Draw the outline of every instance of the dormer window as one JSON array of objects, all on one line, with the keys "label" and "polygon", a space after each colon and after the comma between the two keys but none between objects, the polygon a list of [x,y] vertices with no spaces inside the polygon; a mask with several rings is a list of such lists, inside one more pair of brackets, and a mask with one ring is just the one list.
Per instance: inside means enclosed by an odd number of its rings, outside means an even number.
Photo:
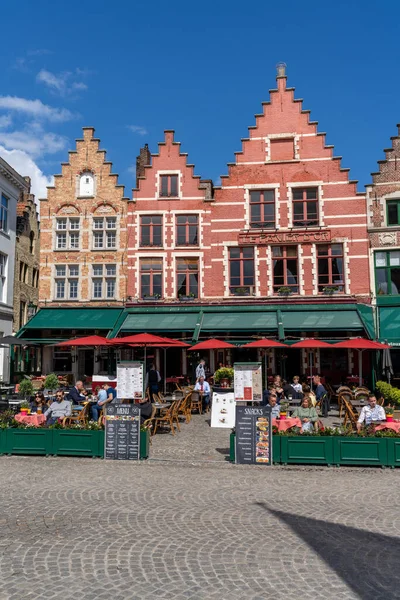
[{"label": "dormer window", "polygon": [[174,197],[178,197],[178,174],[171,174],[169,175],[160,175],[160,197],[165,198]]},{"label": "dormer window", "polygon": [[387,201],[387,222],[388,226],[400,225],[400,199],[393,200]]},{"label": "dormer window", "polygon": [[80,176],[79,187],[79,197],[85,197],[94,196],[94,175],[90,172],[85,172]]}]

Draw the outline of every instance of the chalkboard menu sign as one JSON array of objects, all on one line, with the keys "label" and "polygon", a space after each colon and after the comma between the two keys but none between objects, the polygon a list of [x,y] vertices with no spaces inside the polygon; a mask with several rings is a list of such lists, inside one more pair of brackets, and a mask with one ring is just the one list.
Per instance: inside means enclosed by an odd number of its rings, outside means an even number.
[{"label": "chalkboard menu sign", "polygon": [[235,424],[236,432],[236,463],[245,464],[253,464],[272,465],[272,433],[271,410],[269,406],[252,407],[242,406],[236,406],[236,420]]},{"label": "chalkboard menu sign", "polygon": [[107,404],[106,409],[105,432],[105,458],[115,460],[139,460],[140,426],[140,408],[138,405],[118,404]]}]

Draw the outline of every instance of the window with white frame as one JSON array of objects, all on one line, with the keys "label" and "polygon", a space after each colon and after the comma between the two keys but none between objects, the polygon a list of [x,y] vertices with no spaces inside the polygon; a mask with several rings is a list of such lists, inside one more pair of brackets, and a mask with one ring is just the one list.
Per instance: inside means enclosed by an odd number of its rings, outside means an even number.
[{"label": "window with white frame", "polygon": [[78,300],[79,272],[79,265],[55,265],[55,299],[62,300]]},{"label": "window with white frame", "polygon": [[117,242],[116,235],[117,221],[117,217],[93,217],[93,249],[115,249]]},{"label": "window with white frame", "polygon": [[1,194],[0,215],[0,231],[5,232],[3,233],[8,233],[8,205],[9,201],[7,197],[3,194]]},{"label": "window with white frame", "polygon": [[92,295],[93,299],[115,299],[116,295],[116,264],[96,264],[92,266]]},{"label": "window with white frame", "polygon": [[79,183],[79,196],[86,197],[90,196],[94,196],[94,175],[90,172],[85,172],[80,176]]},{"label": "window with white frame", "polygon": [[5,302],[6,282],[7,260],[7,255],[0,253],[0,302]]},{"label": "window with white frame", "polygon": [[79,250],[80,234],[80,218],[56,218],[56,250]]},{"label": "window with white frame", "polygon": [[178,174],[166,174],[164,175],[160,175],[159,196],[164,198],[167,197],[178,197]]}]

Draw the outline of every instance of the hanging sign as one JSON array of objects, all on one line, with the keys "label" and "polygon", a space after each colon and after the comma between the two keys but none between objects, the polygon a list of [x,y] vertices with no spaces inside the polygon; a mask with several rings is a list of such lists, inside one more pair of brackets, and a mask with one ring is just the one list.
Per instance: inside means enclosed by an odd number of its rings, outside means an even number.
[{"label": "hanging sign", "polygon": [[144,378],[143,373],[144,369],[143,362],[137,361],[124,361],[117,364],[117,399],[131,399],[138,400],[144,398]]},{"label": "hanging sign", "polygon": [[261,363],[234,363],[234,392],[236,401],[256,401],[260,402],[262,399],[262,372]]}]

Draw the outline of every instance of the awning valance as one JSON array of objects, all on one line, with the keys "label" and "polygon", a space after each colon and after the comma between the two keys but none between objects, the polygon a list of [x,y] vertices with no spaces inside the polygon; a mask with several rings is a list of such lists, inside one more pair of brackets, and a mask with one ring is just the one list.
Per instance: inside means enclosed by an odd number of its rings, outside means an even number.
[{"label": "awning valance", "polygon": [[285,330],[296,331],[311,331],[315,332],[328,330],[349,331],[364,331],[364,326],[356,310],[339,310],[335,311],[331,310],[317,311],[310,310],[306,311],[295,311],[288,312],[281,310],[283,326]]},{"label": "awning valance", "polygon": [[81,308],[44,308],[39,310],[36,315],[29,320],[18,334],[20,338],[22,333],[28,330],[47,330],[51,329],[64,330],[68,329],[101,330],[112,330],[123,309],[117,308],[95,308],[83,307]]}]

